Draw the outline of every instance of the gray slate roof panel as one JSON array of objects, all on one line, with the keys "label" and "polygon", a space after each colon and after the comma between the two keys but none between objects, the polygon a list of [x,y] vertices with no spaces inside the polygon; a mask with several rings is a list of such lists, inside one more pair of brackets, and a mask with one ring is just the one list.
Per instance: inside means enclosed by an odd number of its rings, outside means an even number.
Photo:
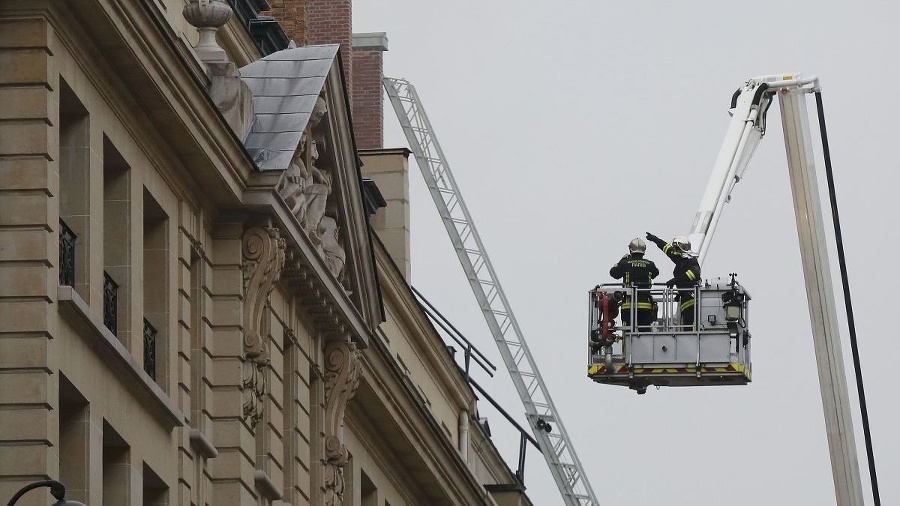
[{"label": "gray slate roof panel", "polygon": [[329,59],[333,59],[337,53],[338,44],[324,44],[322,45],[313,45],[279,51],[268,56],[263,59],[267,61],[290,60],[299,60],[293,55],[288,53],[291,51],[296,51],[303,50],[303,56],[302,60]]},{"label": "gray slate roof panel", "polygon": [[260,170],[282,170],[287,168],[299,144],[302,133],[306,127],[315,102],[324,85],[328,73],[335,63],[339,47],[335,44],[286,49],[267,56],[240,69],[242,80],[248,85],[253,96],[254,122],[244,144]]},{"label": "gray slate roof panel", "polygon": [[244,82],[250,87],[255,97],[259,96],[274,97],[279,97],[302,96],[311,95],[316,96],[321,91],[325,79],[324,75],[315,77],[293,78],[279,78],[275,77],[263,78],[243,78]]},{"label": "gray slate roof panel", "polygon": [[305,96],[277,97],[254,97],[253,101],[254,105],[254,111],[256,115],[265,114],[281,114],[281,111],[291,111],[295,113],[305,113],[309,115],[313,109],[316,101],[317,95],[307,95]]},{"label": "gray slate roof panel", "polygon": [[254,123],[251,131],[259,133],[267,132],[274,133],[279,133],[297,131],[297,126],[304,118],[309,116],[308,112],[305,113],[267,114],[256,113]]},{"label": "gray slate roof panel", "polygon": [[300,76],[310,77],[327,75],[331,65],[332,59],[316,59],[318,60],[297,61],[283,60],[271,61],[267,61],[264,69],[265,75],[259,75],[254,72],[245,74],[242,71],[242,77],[275,77],[290,78]]}]

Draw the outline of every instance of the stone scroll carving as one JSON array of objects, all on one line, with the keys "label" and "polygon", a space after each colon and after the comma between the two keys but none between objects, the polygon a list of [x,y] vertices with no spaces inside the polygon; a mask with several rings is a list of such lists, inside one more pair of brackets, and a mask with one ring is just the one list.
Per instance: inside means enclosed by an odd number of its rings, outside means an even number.
[{"label": "stone scroll carving", "polygon": [[324,467],[325,506],[338,506],[343,504],[344,484],[343,468],[348,462],[347,450],[340,437],[340,429],[343,422],[345,410],[348,402],[354,395],[359,382],[360,366],[360,353],[351,341],[330,341],[325,347],[325,367],[324,378],[325,382],[324,445],[325,454]]},{"label": "stone scroll carving", "polygon": [[328,111],[325,99],[321,95],[317,100],[299,144],[297,151],[278,185],[278,191],[303,229],[326,263],[331,273],[339,280],[343,270],[345,255],[343,246],[340,241],[337,221],[332,217],[327,215],[332,204],[331,197],[333,186],[332,169],[322,155],[327,152],[328,146],[322,122]]},{"label": "stone scroll carving", "polygon": [[251,227],[244,232],[242,243],[244,300],[242,317],[243,327],[243,347],[244,357],[242,375],[242,387],[243,415],[246,421],[254,428],[262,415],[263,398],[267,388],[264,371],[269,361],[263,336],[263,318],[270,294],[282,271],[285,261],[285,242],[276,228],[268,227]]}]

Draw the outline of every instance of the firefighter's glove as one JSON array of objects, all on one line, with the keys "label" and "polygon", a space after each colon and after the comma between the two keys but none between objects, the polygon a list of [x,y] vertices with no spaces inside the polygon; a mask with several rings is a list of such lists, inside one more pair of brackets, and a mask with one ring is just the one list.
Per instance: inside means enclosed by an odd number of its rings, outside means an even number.
[{"label": "firefighter's glove", "polygon": [[676,280],[674,277],[666,282],[666,286],[669,288],[671,288],[675,286],[676,284]]},{"label": "firefighter's glove", "polygon": [[661,240],[660,239],[660,238],[653,234],[649,232],[646,232],[646,239],[647,239],[655,243]]}]

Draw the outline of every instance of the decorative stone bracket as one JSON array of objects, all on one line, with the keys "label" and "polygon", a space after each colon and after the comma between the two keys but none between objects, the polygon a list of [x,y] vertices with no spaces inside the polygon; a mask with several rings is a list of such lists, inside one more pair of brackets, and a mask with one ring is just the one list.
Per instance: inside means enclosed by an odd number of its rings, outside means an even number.
[{"label": "decorative stone bracket", "polygon": [[343,504],[344,485],[343,469],[349,460],[347,450],[341,439],[341,429],[347,404],[355,393],[359,383],[360,365],[360,353],[353,342],[345,341],[330,341],[325,347],[325,390],[324,443],[325,455],[324,466],[325,506],[337,506]]},{"label": "decorative stone bracket", "polygon": [[242,376],[243,398],[243,414],[247,422],[254,428],[262,416],[263,398],[266,392],[266,386],[264,370],[269,361],[263,335],[263,319],[270,294],[283,269],[285,258],[285,241],[281,237],[277,228],[256,226],[248,229],[244,232],[242,243],[244,296],[242,317],[243,327],[243,345],[244,359]]}]

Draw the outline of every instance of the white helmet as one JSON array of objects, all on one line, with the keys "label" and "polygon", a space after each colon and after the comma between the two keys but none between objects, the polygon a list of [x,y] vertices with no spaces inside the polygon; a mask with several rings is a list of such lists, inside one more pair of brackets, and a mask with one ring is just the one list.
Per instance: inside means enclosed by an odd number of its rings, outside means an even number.
[{"label": "white helmet", "polygon": [[688,256],[692,254],[691,249],[691,244],[688,238],[681,236],[677,236],[672,239],[671,244],[676,251],[684,256]]},{"label": "white helmet", "polygon": [[639,238],[635,238],[629,243],[628,248],[630,253],[645,253],[646,249],[646,244],[643,240]]}]

